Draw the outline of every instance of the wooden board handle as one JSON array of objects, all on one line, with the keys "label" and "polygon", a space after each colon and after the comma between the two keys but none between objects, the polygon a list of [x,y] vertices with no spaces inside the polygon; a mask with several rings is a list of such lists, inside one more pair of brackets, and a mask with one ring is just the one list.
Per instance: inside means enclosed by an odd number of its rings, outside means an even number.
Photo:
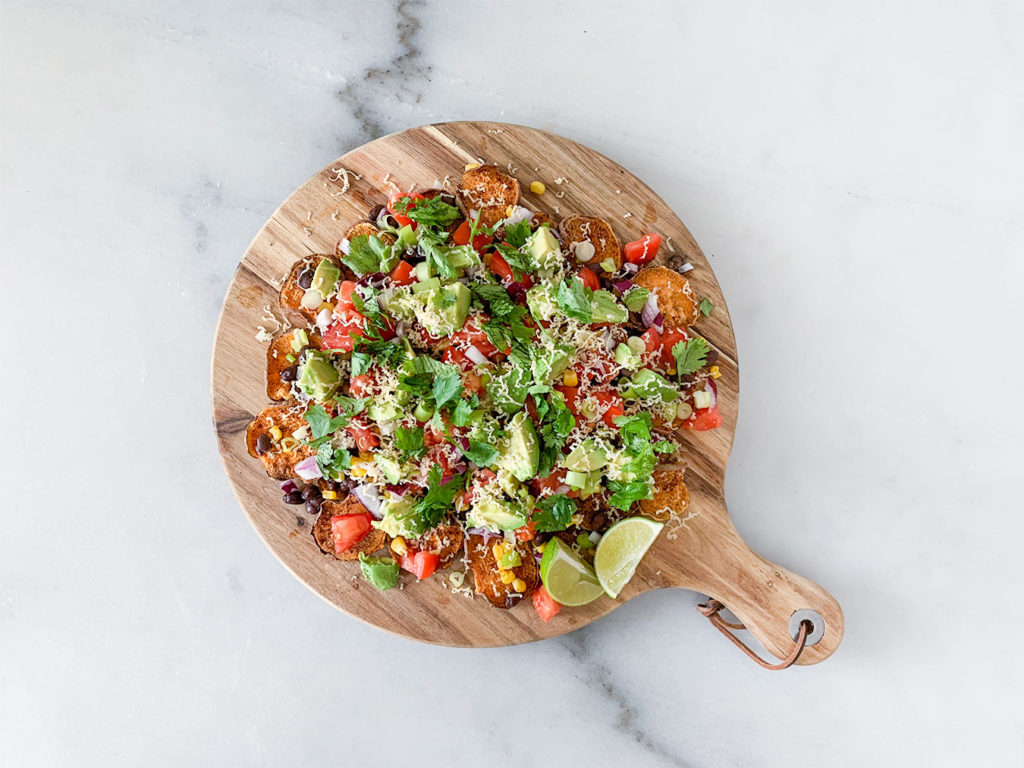
[{"label": "wooden board handle", "polygon": [[696,518],[679,531],[679,538],[691,538],[688,549],[706,554],[688,561],[677,583],[715,599],[729,609],[762,645],[780,659],[786,658],[793,648],[802,613],[794,618],[797,611],[812,611],[822,618],[808,635],[814,644],[807,644],[796,663],[803,665],[818,663],[832,654],[840,644],[844,630],[844,618],[839,604],[825,589],[811,581],[763,558],[749,548],[732,525],[722,502],[722,511]]}]

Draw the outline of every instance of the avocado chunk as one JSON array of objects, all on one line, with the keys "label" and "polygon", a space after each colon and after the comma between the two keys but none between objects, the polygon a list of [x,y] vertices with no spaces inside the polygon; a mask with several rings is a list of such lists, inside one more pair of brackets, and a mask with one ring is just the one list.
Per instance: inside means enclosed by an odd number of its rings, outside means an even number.
[{"label": "avocado chunk", "polygon": [[404,411],[395,404],[387,401],[373,401],[367,406],[366,413],[371,420],[378,423],[398,420],[404,415]]},{"label": "avocado chunk", "polygon": [[442,313],[455,331],[461,330],[467,318],[470,306],[471,296],[470,290],[462,282],[456,282],[445,286],[443,290],[453,298],[454,302],[443,309]]},{"label": "avocado chunk", "polygon": [[382,502],[381,509],[383,516],[381,520],[373,520],[371,525],[393,537],[399,536],[417,538],[424,533],[422,518],[414,511],[415,501],[414,497],[404,497],[390,496]]},{"label": "avocado chunk", "polygon": [[631,399],[644,399],[658,397],[664,402],[671,402],[679,397],[679,392],[673,384],[656,372],[650,369],[645,368],[636,372],[631,378],[629,384],[621,393],[624,398]]},{"label": "avocado chunk", "polygon": [[341,379],[340,373],[331,363],[326,353],[319,351],[310,351],[301,365],[297,382],[300,388],[306,395],[315,400],[321,401],[327,399],[337,388]]},{"label": "avocado chunk", "polygon": [[413,284],[411,288],[412,293],[416,294],[434,292],[438,291],[440,288],[440,280],[435,277],[430,277],[426,278],[421,278],[419,282]]},{"label": "avocado chunk", "polygon": [[472,527],[484,528],[494,531],[513,531],[526,525],[527,519],[521,508],[511,502],[504,501],[488,496],[477,502],[467,514],[467,526]]},{"label": "avocado chunk", "polygon": [[539,227],[527,240],[526,247],[531,258],[539,270],[556,270],[560,264],[563,258],[558,242],[548,227]]},{"label": "avocado chunk", "polygon": [[633,351],[627,344],[619,343],[615,350],[615,362],[626,368],[633,370],[637,369],[641,363],[641,359],[640,355]]},{"label": "avocado chunk", "polygon": [[606,290],[596,290],[591,294],[592,322],[624,323],[629,319],[629,310],[617,302],[613,294]]},{"label": "avocado chunk", "polygon": [[534,348],[531,364],[533,375],[537,381],[546,384],[551,384],[567,369],[572,359],[574,351],[572,347],[560,344],[551,349]]},{"label": "avocado chunk", "polygon": [[605,448],[592,439],[587,439],[582,442],[569,454],[562,460],[561,465],[568,470],[583,473],[588,473],[601,468],[607,464],[608,458]]},{"label": "avocado chunk", "polygon": [[389,482],[396,484],[401,482],[403,478],[403,472],[400,462],[395,458],[387,456],[379,452],[375,452],[373,456],[375,462]]},{"label": "avocado chunk", "polygon": [[399,568],[398,563],[390,557],[378,556],[367,556],[363,553],[359,553],[360,566],[364,579],[380,591],[386,591],[394,588],[398,585]]},{"label": "avocado chunk", "polygon": [[317,266],[310,285],[310,289],[318,291],[323,298],[325,299],[336,292],[341,275],[340,269],[327,259],[322,259]]},{"label": "avocado chunk", "polygon": [[524,482],[533,478],[537,473],[539,462],[539,440],[533,423],[526,411],[522,410],[515,415],[510,422],[506,431],[507,435],[499,462],[499,466],[506,469],[520,482]]}]

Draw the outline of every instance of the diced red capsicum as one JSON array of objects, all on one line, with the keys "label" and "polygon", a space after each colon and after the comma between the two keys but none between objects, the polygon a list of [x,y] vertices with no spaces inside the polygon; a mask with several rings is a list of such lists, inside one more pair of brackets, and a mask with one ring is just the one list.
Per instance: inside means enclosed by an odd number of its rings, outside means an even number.
[{"label": "diced red capsicum", "polygon": [[398,286],[404,286],[412,284],[416,282],[416,278],[414,274],[414,267],[404,260],[398,262],[390,276],[393,283]]},{"label": "diced red capsicum", "polygon": [[586,267],[582,267],[579,271],[578,274],[584,286],[594,291],[600,290],[600,281],[597,275],[590,269]]},{"label": "diced red capsicum", "polygon": [[401,568],[414,574],[419,581],[429,577],[437,570],[440,560],[439,555],[435,553],[409,548],[405,554],[400,556],[399,563]]},{"label": "diced red capsicum", "polygon": [[346,552],[361,541],[371,529],[372,516],[368,513],[336,515],[331,518],[331,526],[332,536],[336,553],[340,554]]},{"label": "diced red capsicum", "polygon": [[553,600],[543,585],[540,585],[532,594],[532,599],[533,605],[539,616],[542,621],[547,622],[561,611],[562,606]]},{"label": "diced red capsicum", "polygon": [[640,265],[648,263],[654,259],[660,246],[662,238],[657,234],[646,234],[638,240],[627,243],[624,247],[624,257],[626,261],[635,264]]}]

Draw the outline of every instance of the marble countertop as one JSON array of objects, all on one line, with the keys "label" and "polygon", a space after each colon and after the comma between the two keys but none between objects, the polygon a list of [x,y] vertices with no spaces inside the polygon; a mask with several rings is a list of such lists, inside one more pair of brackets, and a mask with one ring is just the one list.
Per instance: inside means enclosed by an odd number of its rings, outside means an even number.
[{"label": "marble countertop", "polygon": [[[1024,164],[1024,13],[1019,3],[669,3],[541,3],[169,2],[6,0],[0,7],[0,153],[5,313],[15,322],[6,342],[2,460],[5,484],[0,542],[0,752],[9,766],[260,765],[498,765],[763,766],[965,765],[1020,766],[1024,760],[1020,471],[1024,433],[1021,378]],[[729,301],[742,361],[742,403],[727,492],[735,523],[755,549],[829,587],[845,609],[847,638],[825,664],[773,674],[754,668],[695,612],[698,595],[670,590],[636,599],[604,620],[561,639],[507,649],[468,651],[423,646],[376,631],[328,607],[281,568],[247,523],[222,473],[210,422],[208,371],[215,322],[233,268],[255,231],[292,189],[341,153],[379,135],[422,123],[477,117],[540,126],[590,145],[634,170],[677,210],[708,254]]]}]

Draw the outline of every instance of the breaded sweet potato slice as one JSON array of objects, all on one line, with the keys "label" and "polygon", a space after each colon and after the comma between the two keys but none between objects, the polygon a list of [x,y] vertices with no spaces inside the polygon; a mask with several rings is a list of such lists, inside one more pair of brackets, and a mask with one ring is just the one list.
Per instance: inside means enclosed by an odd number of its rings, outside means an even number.
[{"label": "breaded sweet potato slice", "polygon": [[[246,443],[249,454],[261,460],[269,476],[281,480],[295,477],[295,464],[315,454],[314,450],[305,445],[297,444],[287,451],[282,449],[281,442],[292,437],[292,433],[308,425],[303,416],[306,407],[296,400],[290,400],[283,403],[266,406],[249,425],[246,432]],[[260,454],[256,447],[260,435],[267,434],[269,438],[272,427],[277,427],[282,432],[282,441],[274,443],[266,453]]]},{"label": "breaded sweet potato slice", "polygon": [[[281,376],[282,372],[298,363],[288,361],[288,356],[298,359],[298,354],[293,348],[293,342],[295,330],[276,336],[270,343],[267,350],[267,394],[269,399],[279,401],[289,399],[291,392],[291,383],[283,380]],[[315,349],[320,349],[320,336],[307,330],[308,346]]]},{"label": "breaded sweet potato slice", "polygon": [[665,522],[670,518],[672,511],[683,517],[689,505],[690,497],[688,489],[684,481],[685,470],[679,469],[653,471],[654,486],[653,499],[639,501],[641,514],[656,521]]},{"label": "breaded sweet potato slice", "polygon": [[517,604],[525,594],[532,592],[540,583],[538,566],[530,547],[518,542],[516,546],[523,564],[512,569],[514,574],[526,583],[526,588],[523,593],[516,593],[513,584],[504,584],[501,580],[497,562],[493,553],[493,545],[496,539],[486,542],[483,536],[471,534],[466,538],[466,557],[474,576],[476,593],[484,595],[494,606],[501,608],[510,608]]},{"label": "breaded sweet potato slice", "polygon": [[587,263],[596,266],[610,258],[615,264],[615,269],[610,272],[604,271],[606,275],[618,270],[622,264],[622,247],[610,224],[602,218],[577,215],[572,215],[561,221],[559,229],[563,239],[562,250],[569,256],[575,255],[575,245],[582,242],[588,242],[595,248],[595,254]]},{"label": "breaded sweet potato slice", "polygon": [[335,551],[331,520],[336,516],[368,513],[366,507],[352,494],[340,501],[323,501],[320,513],[312,529],[312,534],[319,547],[323,552],[343,561],[358,559],[359,553],[369,554],[379,551],[387,545],[389,537],[382,531],[372,527],[366,534],[363,539],[345,552],[339,553]]},{"label": "breaded sweet potato slice", "polygon": [[518,203],[520,192],[519,181],[502,172],[495,165],[483,165],[464,172],[463,176],[458,188],[457,198],[459,206],[469,219],[469,211],[479,211],[481,225],[488,227],[493,226],[499,221],[506,217],[507,208]]},{"label": "breaded sweet potato slice", "polygon": [[658,308],[664,316],[666,327],[685,328],[695,322],[700,315],[698,303],[687,279],[673,270],[660,266],[652,266],[641,270],[632,280],[636,284],[658,294]]},{"label": "breaded sweet potato slice", "polygon": [[300,312],[311,320],[315,320],[317,312],[302,307],[301,302],[306,290],[302,284],[308,285],[318,264],[324,259],[328,259],[341,269],[344,275],[347,268],[342,265],[336,256],[327,254],[312,254],[298,260],[292,267],[282,286],[280,294],[280,302],[282,307]]},{"label": "breaded sweet potato slice", "polygon": [[351,240],[352,238],[363,235],[376,235],[384,242],[388,244],[393,244],[395,240],[394,236],[389,233],[381,233],[377,226],[370,222],[365,221],[361,221],[349,227],[343,234],[343,238]]},{"label": "breaded sweet potato slice", "polygon": [[439,569],[446,568],[455,558],[458,553],[462,551],[464,542],[464,532],[460,525],[442,523],[424,534],[418,541],[416,545],[418,549],[438,554],[440,559]]}]

